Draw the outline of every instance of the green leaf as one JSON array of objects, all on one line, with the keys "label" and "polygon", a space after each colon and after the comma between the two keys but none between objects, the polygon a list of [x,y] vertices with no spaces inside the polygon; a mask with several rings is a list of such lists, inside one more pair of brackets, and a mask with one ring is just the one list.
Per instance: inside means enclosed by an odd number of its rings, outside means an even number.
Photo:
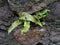
[{"label": "green leaf", "polygon": [[9,28],[8,30],[8,34],[12,33],[10,32],[13,31],[14,27],[15,28],[23,22],[19,20],[15,20],[17,21],[13,21],[15,22],[13,23],[12,24]]},{"label": "green leaf", "polygon": [[19,14],[19,19],[21,20],[25,20],[34,22],[35,20],[35,18],[31,15],[25,12]]},{"label": "green leaf", "polygon": [[47,9],[43,10],[38,12],[36,12],[36,16],[34,16],[38,19],[40,19],[47,16],[49,14],[47,13],[51,11]]},{"label": "green leaf", "polygon": [[45,22],[41,22],[43,26],[44,25],[47,24]]},{"label": "green leaf", "polygon": [[29,29],[30,27],[30,21],[24,21],[24,27],[22,31],[21,29],[21,34],[22,34],[26,33]]},{"label": "green leaf", "polygon": [[43,27],[42,22],[41,24],[40,20],[37,19],[34,23],[39,25],[39,26]]},{"label": "green leaf", "polygon": [[40,12],[42,15],[43,15],[51,11],[47,9],[44,10]]}]

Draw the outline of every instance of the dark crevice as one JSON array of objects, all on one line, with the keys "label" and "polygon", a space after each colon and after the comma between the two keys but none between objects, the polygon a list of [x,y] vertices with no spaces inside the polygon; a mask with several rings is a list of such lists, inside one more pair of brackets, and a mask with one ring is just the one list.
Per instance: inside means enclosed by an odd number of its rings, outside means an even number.
[{"label": "dark crevice", "polygon": [[43,44],[39,42],[35,45],[43,45]]},{"label": "dark crevice", "polygon": [[17,12],[16,11],[12,11],[15,16],[19,17]]}]

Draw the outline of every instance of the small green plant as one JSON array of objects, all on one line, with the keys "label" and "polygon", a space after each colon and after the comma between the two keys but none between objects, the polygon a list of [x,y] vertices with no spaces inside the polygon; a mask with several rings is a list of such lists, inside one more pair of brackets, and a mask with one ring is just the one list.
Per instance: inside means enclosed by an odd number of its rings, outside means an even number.
[{"label": "small green plant", "polygon": [[27,32],[29,30],[30,26],[30,22],[32,22],[42,27],[43,27],[44,24],[45,26],[45,22],[41,22],[40,19],[45,17],[49,14],[47,13],[51,10],[45,9],[46,10],[39,11],[34,14],[36,15],[31,15],[25,12],[17,14],[19,15],[19,19],[13,22],[11,26],[10,26],[8,30],[8,34],[12,33],[10,32],[14,30],[13,29],[17,27],[19,25],[23,23],[24,23],[24,27],[21,31],[21,34],[23,34]]}]

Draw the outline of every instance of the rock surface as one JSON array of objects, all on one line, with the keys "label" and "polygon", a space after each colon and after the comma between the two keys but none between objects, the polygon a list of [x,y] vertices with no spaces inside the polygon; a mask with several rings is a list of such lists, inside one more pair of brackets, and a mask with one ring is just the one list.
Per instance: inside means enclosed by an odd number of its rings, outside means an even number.
[{"label": "rock surface", "polygon": [[[50,45],[60,45],[60,2],[56,2],[51,4],[49,8],[51,9],[51,13],[50,13],[50,16],[51,18],[48,19],[52,19],[53,21],[50,21],[47,26],[49,32],[49,36],[50,36]],[[52,17],[51,16],[52,16]]]},{"label": "rock surface", "polygon": [[[42,38],[42,40],[40,40],[40,43],[38,42],[38,44],[40,44],[40,45],[60,45],[60,2],[54,2],[54,3],[52,3],[48,7],[51,10],[50,14],[46,18],[44,18],[46,22],[46,29],[47,29],[47,31],[43,38]],[[20,10],[19,11],[18,10],[15,10],[16,7],[14,7],[12,6],[10,7],[8,5],[7,2],[5,2],[4,0],[2,0],[3,2],[0,2],[0,45],[16,45],[17,44],[17,45],[21,45],[16,40],[14,36],[14,35],[11,34],[10,35],[7,35],[7,30],[8,28],[14,20],[17,20],[18,19],[18,16],[16,16],[16,14],[14,15],[14,12],[13,11],[16,11],[19,12]],[[49,4],[46,2],[46,0],[45,0],[45,2],[43,1],[44,3]],[[52,1],[52,2],[57,0],[51,0],[49,2]],[[13,7],[13,9],[11,7]],[[40,8],[38,10],[40,10]],[[11,11],[12,9],[13,11]],[[10,0],[13,1],[13,0]],[[41,2],[40,2],[41,3]],[[39,3],[38,3],[39,4]],[[9,4],[10,5],[10,4]],[[35,6],[36,7],[36,6]],[[13,9],[14,9],[14,10]],[[47,20],[48,19],[48,20]]]},{"label": "rock surface", "polygon": [[35,30],[30,30],[26,33],[25,34],[21,34],[21,30],[19,28],[17,31],[16,30],[14,34],[16,39],[17,39],[17,42],[18,40],[20,44],[25,45],[33,45],[41,40],[44,35],[46,31],[44,28],[43,31],[41,29],[37,28],[33,29]]},{"label": "rock surface", "polygon": [[15,11],[19,13],[23,12],[27,12],[31,14],[34,12],[38,11],[44,8],[44,7],[48,7],[46,6],[53,2],[58,0],[8,0],[8,2],[10,6],[11,10]]}]

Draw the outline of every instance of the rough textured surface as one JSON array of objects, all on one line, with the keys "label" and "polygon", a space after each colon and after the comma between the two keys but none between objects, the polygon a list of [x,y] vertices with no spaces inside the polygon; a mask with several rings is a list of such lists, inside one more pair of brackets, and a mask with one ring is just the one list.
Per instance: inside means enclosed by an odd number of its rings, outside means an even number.
[{"label": "rough textured surface", "polygon": [[[9,8],[6,2],[3,1],[4,3],[0,4],[0,45],[16,45],[17,44],[17,45],[21,45],[20,44],[16,42],[16,40],[11,36],[7,34],[7,30],[10,25],[15,20],[17,19],[17,16],[14,16],[14,14],[12,12]],[[14,17],[16,17],[15,19]],[[14,40],[12,41],[12,40]],[[3,4],[3,5],[2,5]],[[14,19],[13,18],[14,18]]]},{"label": "rough textured surface", "polygon": [[8,2],[10,6],[11,10],[15,11],[19,13],[21,12],[25,12],[32,13],[42,9],[48,5],[49,4],[55,1],[58,1],[56,0],[8,0]]},{"label": "rough textured surface", "polygon": [[[50,29],[47,29],[51,32],[49,32],[50,36],[50,45],[60,45],[60,2],[56,2],[50,5],[51,8],[50,8],[52,12],[51,13],[50,15],[53,15],[54,20],[53,18],[54,21],[49,24],[48,25]],[[52,19],[52,18],[51,17],[51,19]]]},{"label": "rough textured surface", "polygon": [[[19,18],[17,16],[14,16],[13,12],[9,9],[8,5],[6,3],[3,3],[4,5],[0,7],[0,28],[1,30],[7,30],[7,28],[10,26],[11,23],[15,20]],[[14,17],[16,17],[15,19]],[[14,19],[13,19],[14,18]]]},{"label": "rough textured surface", "polygon": [[[17,31],[16,30],[14,34],[16,38],[19,42],[20,44],[27,45],[33,45],[41,40],[44,35],[46,31],[45,29],[41,29],[41,30],[38,28],[33,29],[35,30],[29,30],[27,33],[23,34],[25,35],[21,34],[21,30],[19,28]],[[44,31],[41,31],[42,30]]]},{"label": "rough textured surface", "polygon": [[9,9],[8,11],[8,7],[6,5],[2,7],[0,7],[0,26],[1,24],[0,29],[4,30],[8,30],[6,29],[8,25],[9,26],[11,24],[10,21],[7,20],[12,20],[10,19],[12,15],[13,17],[13,15]]},{"label": "rough textured surface", "polygon": [[[60,45],[60,2],[53,2],[55,3],[51,3],[48,7],[51,11],[49,15],[45,18],[42,20],[46,21],[46,26],[45,26],[47,30],[47,32],[46,33],[42,39],[42,40],[39,41],[38,44],[43,45]],[[15,16],[14,14],[10,9],[12,8],[9,8],[8,4],[5,3],[8,3],[4,1],[4,0],[1,0],[4,2],[0,2],[0,45],[20,45],[16,40],[13,34],[7,35],[7,30],[10,25],[13,21],[18,19],[18,15],[17,17],[15,13]],[[52,0],[50,1],[54,1],[56,0]],[[46,1],[45,3],[47,3]],[[18,10],[18,12],[19,12],[19,11]],[[47,21],[47,19],[48,19],[48,20]],[[34,25],[33,24],[33,26],[34,26]],[[33,29],[33,28],[32,27],[32,29]]]}]

